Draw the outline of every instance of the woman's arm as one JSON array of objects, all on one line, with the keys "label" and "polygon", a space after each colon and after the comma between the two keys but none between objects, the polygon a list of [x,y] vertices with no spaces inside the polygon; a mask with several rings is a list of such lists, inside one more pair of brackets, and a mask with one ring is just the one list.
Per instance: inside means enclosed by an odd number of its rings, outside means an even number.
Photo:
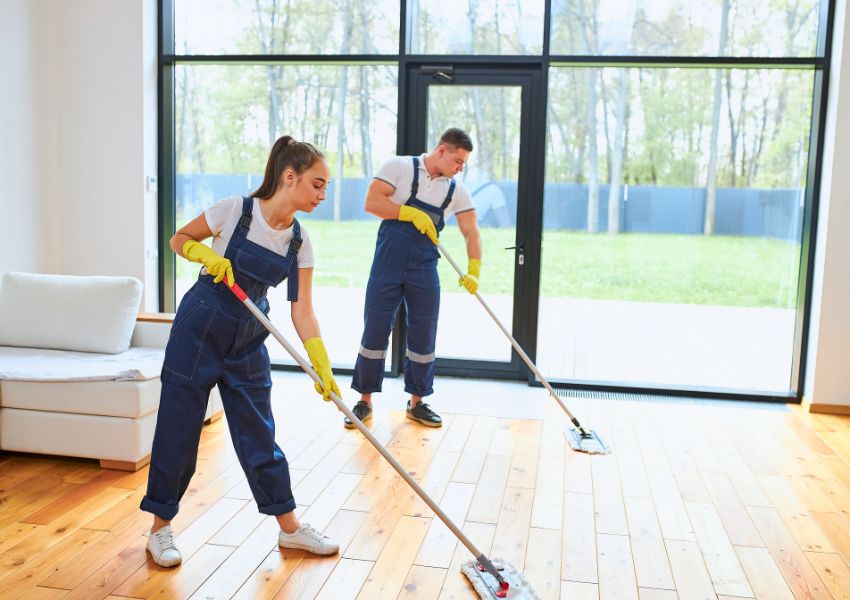
[{"label": "woman's arm", "polygon": [[291,303],[291,315],[292,321],[298,335],[302,342],[314,337],[320,337],[320,332],[318,323],[313,310],[312,301],[312,286],[313,268],[298,268],[298,301]]},{"label": "woman's arm", "polygon": [[176,232],[170,240],[170,246],[173,251],[180,256],[185,257],[182,250],[186,242],[190,240],[194,240],[200,242],[214,235],[208,225],[204,214],[202,213]]}]

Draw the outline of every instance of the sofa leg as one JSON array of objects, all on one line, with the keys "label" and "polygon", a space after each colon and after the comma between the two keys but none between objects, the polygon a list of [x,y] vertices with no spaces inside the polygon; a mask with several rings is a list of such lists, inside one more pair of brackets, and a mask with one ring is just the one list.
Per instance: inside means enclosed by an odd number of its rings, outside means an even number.
[{"label": "sofa leg", "polygon": [[102,469],[117,470],[135,472],[150,463],[150,454],[135,462],[125,461],[118,461],[101,459],[99,462]]},{"label": "sofa leg", "polygon": [[212,413],[209,418],[204,421],[204,425],[208,425],[217,421],[222,418],[224,413],[223,410],[219,410],[219,411]]}]

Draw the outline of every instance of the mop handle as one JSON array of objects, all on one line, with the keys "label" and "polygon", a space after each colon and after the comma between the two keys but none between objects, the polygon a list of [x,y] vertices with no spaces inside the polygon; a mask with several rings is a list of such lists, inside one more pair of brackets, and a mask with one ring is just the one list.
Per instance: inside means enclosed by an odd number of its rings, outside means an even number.
[{"label": "mop handle", "polygon": [[[511,343],[513,347],[522,359],[559,405],[577,427],[581,427],[576,418],[570,411],[548,382],[540,372],[516,340],[504,326],[479,293],[477,291],[474,295]],[[461,278],[465,276],[464,272],[460,269],[458,265],[448,253],[443,245],[438,241],[436,245],[442,254],[456,271]]]},{"label": "mop handle", "polygon": [[[453,533],[488,571],[501,583],[505,582],[500,573],[474,544],[453,522],[427,493],[404,468],[374,436],[371,432],[353,413],[332,390],[330,397],[337,407],[360,431],[376,449],[439,517]],[[294,359],[305,372],[317,383],[321,385],[322,380],[310,365],[283,336],[265,315],[235,282],[230,289],[237,297]]]}]

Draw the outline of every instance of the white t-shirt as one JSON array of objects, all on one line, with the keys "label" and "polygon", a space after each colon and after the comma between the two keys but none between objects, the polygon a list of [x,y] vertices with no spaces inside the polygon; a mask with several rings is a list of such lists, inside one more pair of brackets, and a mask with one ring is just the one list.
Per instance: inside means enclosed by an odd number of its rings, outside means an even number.
[{"label": "white t-shirt", "polygon": [[[383,163],[373,177],[385,182],[394,187],[392,200],[399,205],[403,204],[409,199],[413,180],[413,162],[411,156],[396,156]],[[422,202],[438,207],[442,206],[447,194],[452,179],[442,176],[432,179],[424,165],[424,153],[419,158],[419,169],[418,190],[416,196]],[[456,214],[475,209],[473,201],[466,187],[458,181],[451,200],[444,212],[444,217],[448,218],[452,214]]]},{"label": "white t-shirt", "polygon": [[[227,246],[241,216],[243,200],[241,196],[232,196],[219,201],[207,209],[204,213],[207,224],[214,235],[211,248],[220,255],[224,256]],[[294,232],[294,224],[287,229],[274,229],[265,220],[261,212],[258,199],[254,197],[252,219],[247,235],[247,239],[283,256],[287,254]],[[298,268],[314,268],[314,253],[312,244],[306,230],[302,224],[301,228],[302,244],[297,255]]]}]

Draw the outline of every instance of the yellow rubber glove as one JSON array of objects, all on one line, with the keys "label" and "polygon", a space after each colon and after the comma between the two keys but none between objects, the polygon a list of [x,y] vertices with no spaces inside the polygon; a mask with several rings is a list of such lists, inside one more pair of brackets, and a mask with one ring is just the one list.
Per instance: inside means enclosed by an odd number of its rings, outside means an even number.
[{"label": "yellow rubber glove", "polygon": [[182,250],[184,255],[188,260],[202,264],[205,266],[209,274],[215,277],[214,284],[224,280],[227,286],[232,288],[235,280],[230,260],[220,256],[209,247],[195,240],[188,240],[183,246]]},{"label": "yellow rubber glove", "polygon": [[477,291],[479,286],[479,280],[481,268],[481,259],[469,258],[468,265],[467,274],[458,280],[459,285],[465,288],[469,293],[474,295]]},{"label": "yellow rubber glove", "polygon": [[399,221],[411,222],[418,231],[429,238],[435,245],[438,241],[436,227],[430,216],[420,209],[406,205],[401,205],[399,213]]},{"label": "yellow rubber glove", "polygon": [[305,341],[304,345],[314,369],[322,380],[321,385],[315,382],[314,386],[317,392],[322,395],[325,401],[330,401],[330,395],[332,391],[341,399],[341,393],[334,378],[327,353],[321,338],[317,337],[313,337]]}]

